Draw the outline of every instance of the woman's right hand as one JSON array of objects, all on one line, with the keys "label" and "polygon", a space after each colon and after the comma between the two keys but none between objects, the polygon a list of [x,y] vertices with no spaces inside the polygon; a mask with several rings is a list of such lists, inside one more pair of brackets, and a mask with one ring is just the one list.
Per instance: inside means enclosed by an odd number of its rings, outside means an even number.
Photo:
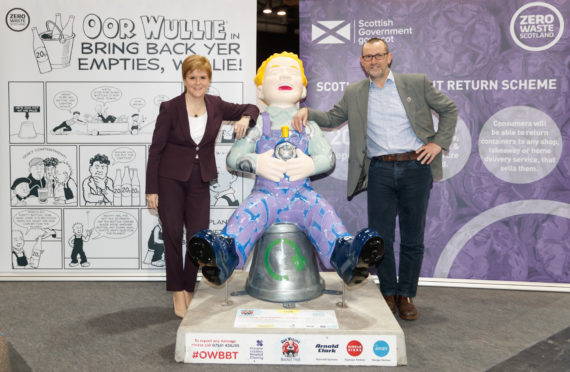
[{"label": "woman's right hand", "polygon": [[158,202],[159,198],[158,194],[146,194],[146,200],[149,208],[152,209],[157,210],[158,208]]}]

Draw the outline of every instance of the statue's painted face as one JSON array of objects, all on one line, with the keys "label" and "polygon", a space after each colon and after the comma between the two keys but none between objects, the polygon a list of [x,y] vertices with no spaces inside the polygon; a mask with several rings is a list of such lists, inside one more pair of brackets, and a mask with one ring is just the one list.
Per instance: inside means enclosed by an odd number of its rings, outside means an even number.
[{"label": "statue's painted face", "polygon": [[278,57],[270,60],[266,68],[262,84],[257,89],[258,97],[270,105],[285,107],[293,105],[306,96],[306,89],[303,84],[301,71],[298,62],[291,58],[287,57]]}]

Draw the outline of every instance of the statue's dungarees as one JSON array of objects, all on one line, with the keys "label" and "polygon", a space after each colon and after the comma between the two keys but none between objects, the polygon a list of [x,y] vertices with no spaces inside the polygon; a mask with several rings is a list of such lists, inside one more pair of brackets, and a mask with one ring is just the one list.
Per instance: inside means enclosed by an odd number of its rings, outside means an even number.
[{"label": "statue's dungarees", "polygon": [[[286,176],[278,182],[272,181],[258,175],[252,192],[236,211],[231,216],[221,234],[234,238],[239,257],[238,269],[243,266],[255,243],[269,226],[276,222],[288,222],[297,224],[305,233],[316,248],[323,265],[328,268],[332,267],[329,261],[336,239],[340,237],[350,236],[334,209],[323,197],[312,188],[309,178],[292,182]],[[271,130],[270,115],[263,113],[263,133],[256,146],[256,153],[261,153],[273,149],[281,139],[281,130]],[[304,152],[308,154],[308,139],[304,132],[290,130],[289,141]]]}]

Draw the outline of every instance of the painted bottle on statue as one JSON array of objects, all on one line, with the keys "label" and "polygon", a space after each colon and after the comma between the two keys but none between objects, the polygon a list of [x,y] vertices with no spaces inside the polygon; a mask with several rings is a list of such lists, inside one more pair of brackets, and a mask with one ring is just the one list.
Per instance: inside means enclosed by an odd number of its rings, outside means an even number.
[{"label": "painted bottle on statue", "polygon": [[289,131],[289,126],[281,126],[281,138],[276,145],[274,149],[274,156],[279,159],[286,161],[293,158],[297,157],[296,151],[297,147],[290,142]]}]

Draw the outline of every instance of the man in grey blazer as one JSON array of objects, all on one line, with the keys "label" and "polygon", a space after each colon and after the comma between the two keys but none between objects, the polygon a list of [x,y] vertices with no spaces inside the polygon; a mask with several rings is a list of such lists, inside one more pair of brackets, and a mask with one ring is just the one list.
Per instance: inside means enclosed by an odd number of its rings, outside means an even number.
[{"label": "man in grey blazer", "polygon": [[[398,74],[390,71],[392,56],[385,41],[374,37],[363,45],[360,61],[369,78],[348,86],[342,99],[330,111],[325,112],[304,108],[299,110],[294,119],[294,128],[300,128],[306,120],[313,120],[321,126],[335,128],[348,120],[350,140],[348,178],[348,197],[368,188],[368,226],[378,231],[385,241],[385,253],[383,261],[377,265],[381,291],[392,312],[407,320],[415,320],[420,315],[412,300],[416,295],[424,248],[424,231],[428,202],[433,179],[440,179],[442,175],[442,149],[448,150],[454,133],[457,119],[457,107],[453,101],[435,88],[424,74]],[[399,272],[397,278],[393,246],[395,223],[398,214],[401,238]],[[439,115],[438,130],[433,129],[432,110]]]}]

